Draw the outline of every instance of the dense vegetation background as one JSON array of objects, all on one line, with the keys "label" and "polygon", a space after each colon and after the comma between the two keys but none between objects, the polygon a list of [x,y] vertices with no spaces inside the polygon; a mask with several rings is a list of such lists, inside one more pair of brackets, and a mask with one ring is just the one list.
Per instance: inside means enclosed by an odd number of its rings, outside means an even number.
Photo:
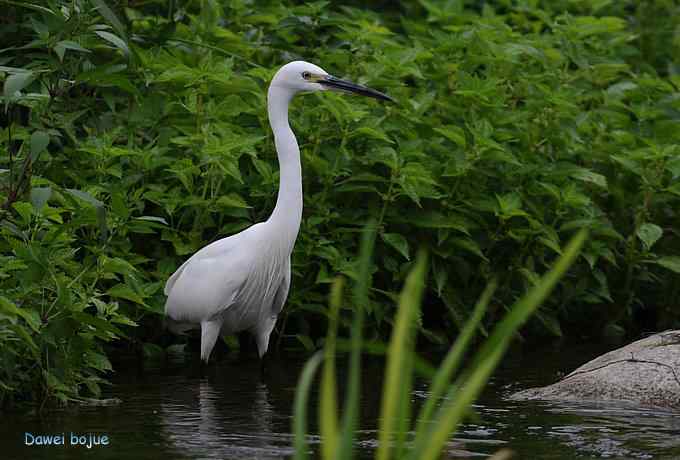
[{"label": "dense vegetation background", "polygon": [[366,334],[379,341],[390,331],[393,300],[419,246],[430,251],[430,279],[421,324],[422,343],[444,344],[452,339],[490,277],[498,277],[499,286],[484,324],[489,325],[548,268],[575,230],[588,226],[591,235],[579,260],[522,335],[531,338],[565,335],[580,338],[618,337],[680,325],[680,146],[680,7],[675,0],[569,1],[456,1],[380,2],[368,8],[361,2],[190,1],[4,0],[0,21],[0,80],[3,84],[0,147],[0,396],[4,404],[17,399],[62,400],[99,393],[110,355],[125,347],[158,353],[164,282],[179,264],[203,245],[267,218],[276,198],[278,166],[266,115],[266,86],[279,65],[294,59],[310,60],[331,72],[385,91],[399,102],[393,106],[330,93],[296,98],[290,115],[302,149],[305,201],[303,222],[293,259],[293,287],[277,331],[283,345],[313,348],[324,334],[328,283],[338,273],[355,279],[358,230],[371,217],[380,225]]}]

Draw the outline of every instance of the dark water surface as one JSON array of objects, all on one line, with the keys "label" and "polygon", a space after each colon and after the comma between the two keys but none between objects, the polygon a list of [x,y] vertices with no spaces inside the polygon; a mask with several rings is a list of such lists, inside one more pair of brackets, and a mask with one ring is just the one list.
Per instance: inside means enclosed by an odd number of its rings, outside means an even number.
[{"label": "dark water surface", "polygon": [[[0,459],[48,459],[81,458],[114,459],[179,459],[188,458],[225,459],[280,459],[292,456],[291,410],[296,382],[305,357],[287,355],[271,362],[265,379],[261,381],[259,363],[248,359],[225,359],[202,372],[195,364],[197,356],[177,357],[155,367],[141,368],[135,360],[118,365],[113,387],[104,396],[121,398],[122,404],[110,407],[81,407],[50,411],[42,415],[5,413],[0,422]],[[484,458],[504,447],[513,450],[519,459],[563,459],[586,458],[635,459],[680,459],[680,414],[619,404],[557,403],[522,403],[507,401],[503,398],[513,391],[554,381],[560,372],[567,372],[602,351],[589,347],[568,352],[548,349],[526,353],[514,352],[507,358],[476,406],[477,418],[464,424],[452,440],[445,458]],[[371,458],[375,442],[382,373],[379,360],[368,360],[363,367],[362,427],[358,449],[361,458]],[[25,446],[26,432],[36,435],[65,435],[65,446]],[[77,447],[70,445],[70,434],[108,436],[109,446]],[[425,385],[419,385],[412,396],[416,403],[427,396]],[[310,435],[311,449],[318,450],[319,438]],[[316,420],[316,406],[310,409],[310,419]]]}]

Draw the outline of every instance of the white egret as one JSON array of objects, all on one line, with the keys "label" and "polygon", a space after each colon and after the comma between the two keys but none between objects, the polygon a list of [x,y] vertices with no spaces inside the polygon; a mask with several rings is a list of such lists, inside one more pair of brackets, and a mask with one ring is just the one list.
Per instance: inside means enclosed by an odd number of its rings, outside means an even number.
[{"label": "white egret", "polygon": [[293,61],[281,67],[271,81],[267,96],[269,122],[274,135],[280,170],[279,190],[274,210],[267,221],[255,224],[239,233],[211,243],[194,254],[168,279],[164,291],[167,297],[165,308],[169,328],[174,332],[182,333],[191,328],[201,327],[201,359],[207,362],[218,337],[248,330],[255,338],[260,358],[266,353],[271,333],[288,294],[291,277],[290,257],[300,228],[303,204],[300,155],[298,143],[288,121],[288,105],[296,93],[329,90],[349,92],[384,100],[391,100],[388,96],[366,87],[333,77],[316,65],[301,61]]}]

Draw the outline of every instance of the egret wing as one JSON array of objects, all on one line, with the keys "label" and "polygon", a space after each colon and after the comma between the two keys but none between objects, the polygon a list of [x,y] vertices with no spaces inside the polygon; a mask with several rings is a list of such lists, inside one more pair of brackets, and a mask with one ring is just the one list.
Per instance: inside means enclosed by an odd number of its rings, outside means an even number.
[{"label": "egret wing", "polygon": [[282,310],[288,295],[289,290],[291,281],[291,272],[290,259],[289,257],[284,268],[284,275],[275,295],[272,305],[272,315],[277,316]]},{"label": "egret wing", "polygon": [[181,266],[168,280],[165,291],[168,296],[165,307],[166,315],[177,321],[184,321],[196,323],[208,320],[231,306],[247,280],[252,259],[247,242],[246,233],[257,226],[253,226],[243,232],[215,242],[201,249]]},{"label": "egret wing", "polygon": [[214,257],[227,256],[230,251],[236,246],[243,237],[244,231],[232,236],[218,240],[202,248],[182,264],[169,278],[166,283],[164,291],[165,295],[169,296],[175,284],[183,272],[190,263],[195,262],[202,259]]},{"label": "egret wing", "polygon": [[201,259],[210,258],[228,257],[230,252],[240,245],[243,245],[248,235],[256,233],[262,224],[258,223],[236,234],[226,238],[221,239],[209,244],[201,249],[193,255],[178,268],[169,278],[166,283],[164,290],[165,295],[169,296],[173,287],[184,270],[192,261],[196,261]]}]

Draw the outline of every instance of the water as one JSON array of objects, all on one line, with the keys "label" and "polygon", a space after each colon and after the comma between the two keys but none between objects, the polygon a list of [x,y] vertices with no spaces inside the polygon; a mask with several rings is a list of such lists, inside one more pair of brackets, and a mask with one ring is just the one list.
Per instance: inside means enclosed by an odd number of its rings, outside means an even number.
[{"label": "water", "polygon": [[[120,459],[133,458],[280,459],[292,456],[291,411],[297,377],[304,362],[304,356],[286,356],[270,363],[267,377],[261,381],[258,362],[245,359],[226,359],[202,372],[195,364],[195,357],[171,360],[159,366],[142,368],[133,360],[120,363],[112,387],[105,396],[121,398],[122,404],[109,407],[75,407],[50,411],[44,414],[3,414],[0,431],[0,459],[54,459],[77,458]],[[622,404],[557,403],[520,403],[503,399],[512,391],[554,381],[560,372],[568,371],[602,351],[591,348],[571,351],[547,350],[524,355],[516,351],[503,364],[475,408],[476,418],[464,424],[449,444],[444,458],[484,458],[502,448],[509,448],[521,459],[562,459],[585,458],[634,459],[680,459],[680,414]],[[379,360],[367,360],[363,369],[362,427],[357,448],[361,458],[371,458],[375,444],[382,369]],[[35,435],[65,435],[66,446],[24,446],[26,431]],[[86,436],[90,433],[108,436],[108,446],[69,446],[71,433]],[[419,384],[412,395],[416,404],[427,396],[425,385]],[[309,436],[310,449],[318,451],[319,437]],[[310,419],[316,419],[316,407],[310,409]]]}]

